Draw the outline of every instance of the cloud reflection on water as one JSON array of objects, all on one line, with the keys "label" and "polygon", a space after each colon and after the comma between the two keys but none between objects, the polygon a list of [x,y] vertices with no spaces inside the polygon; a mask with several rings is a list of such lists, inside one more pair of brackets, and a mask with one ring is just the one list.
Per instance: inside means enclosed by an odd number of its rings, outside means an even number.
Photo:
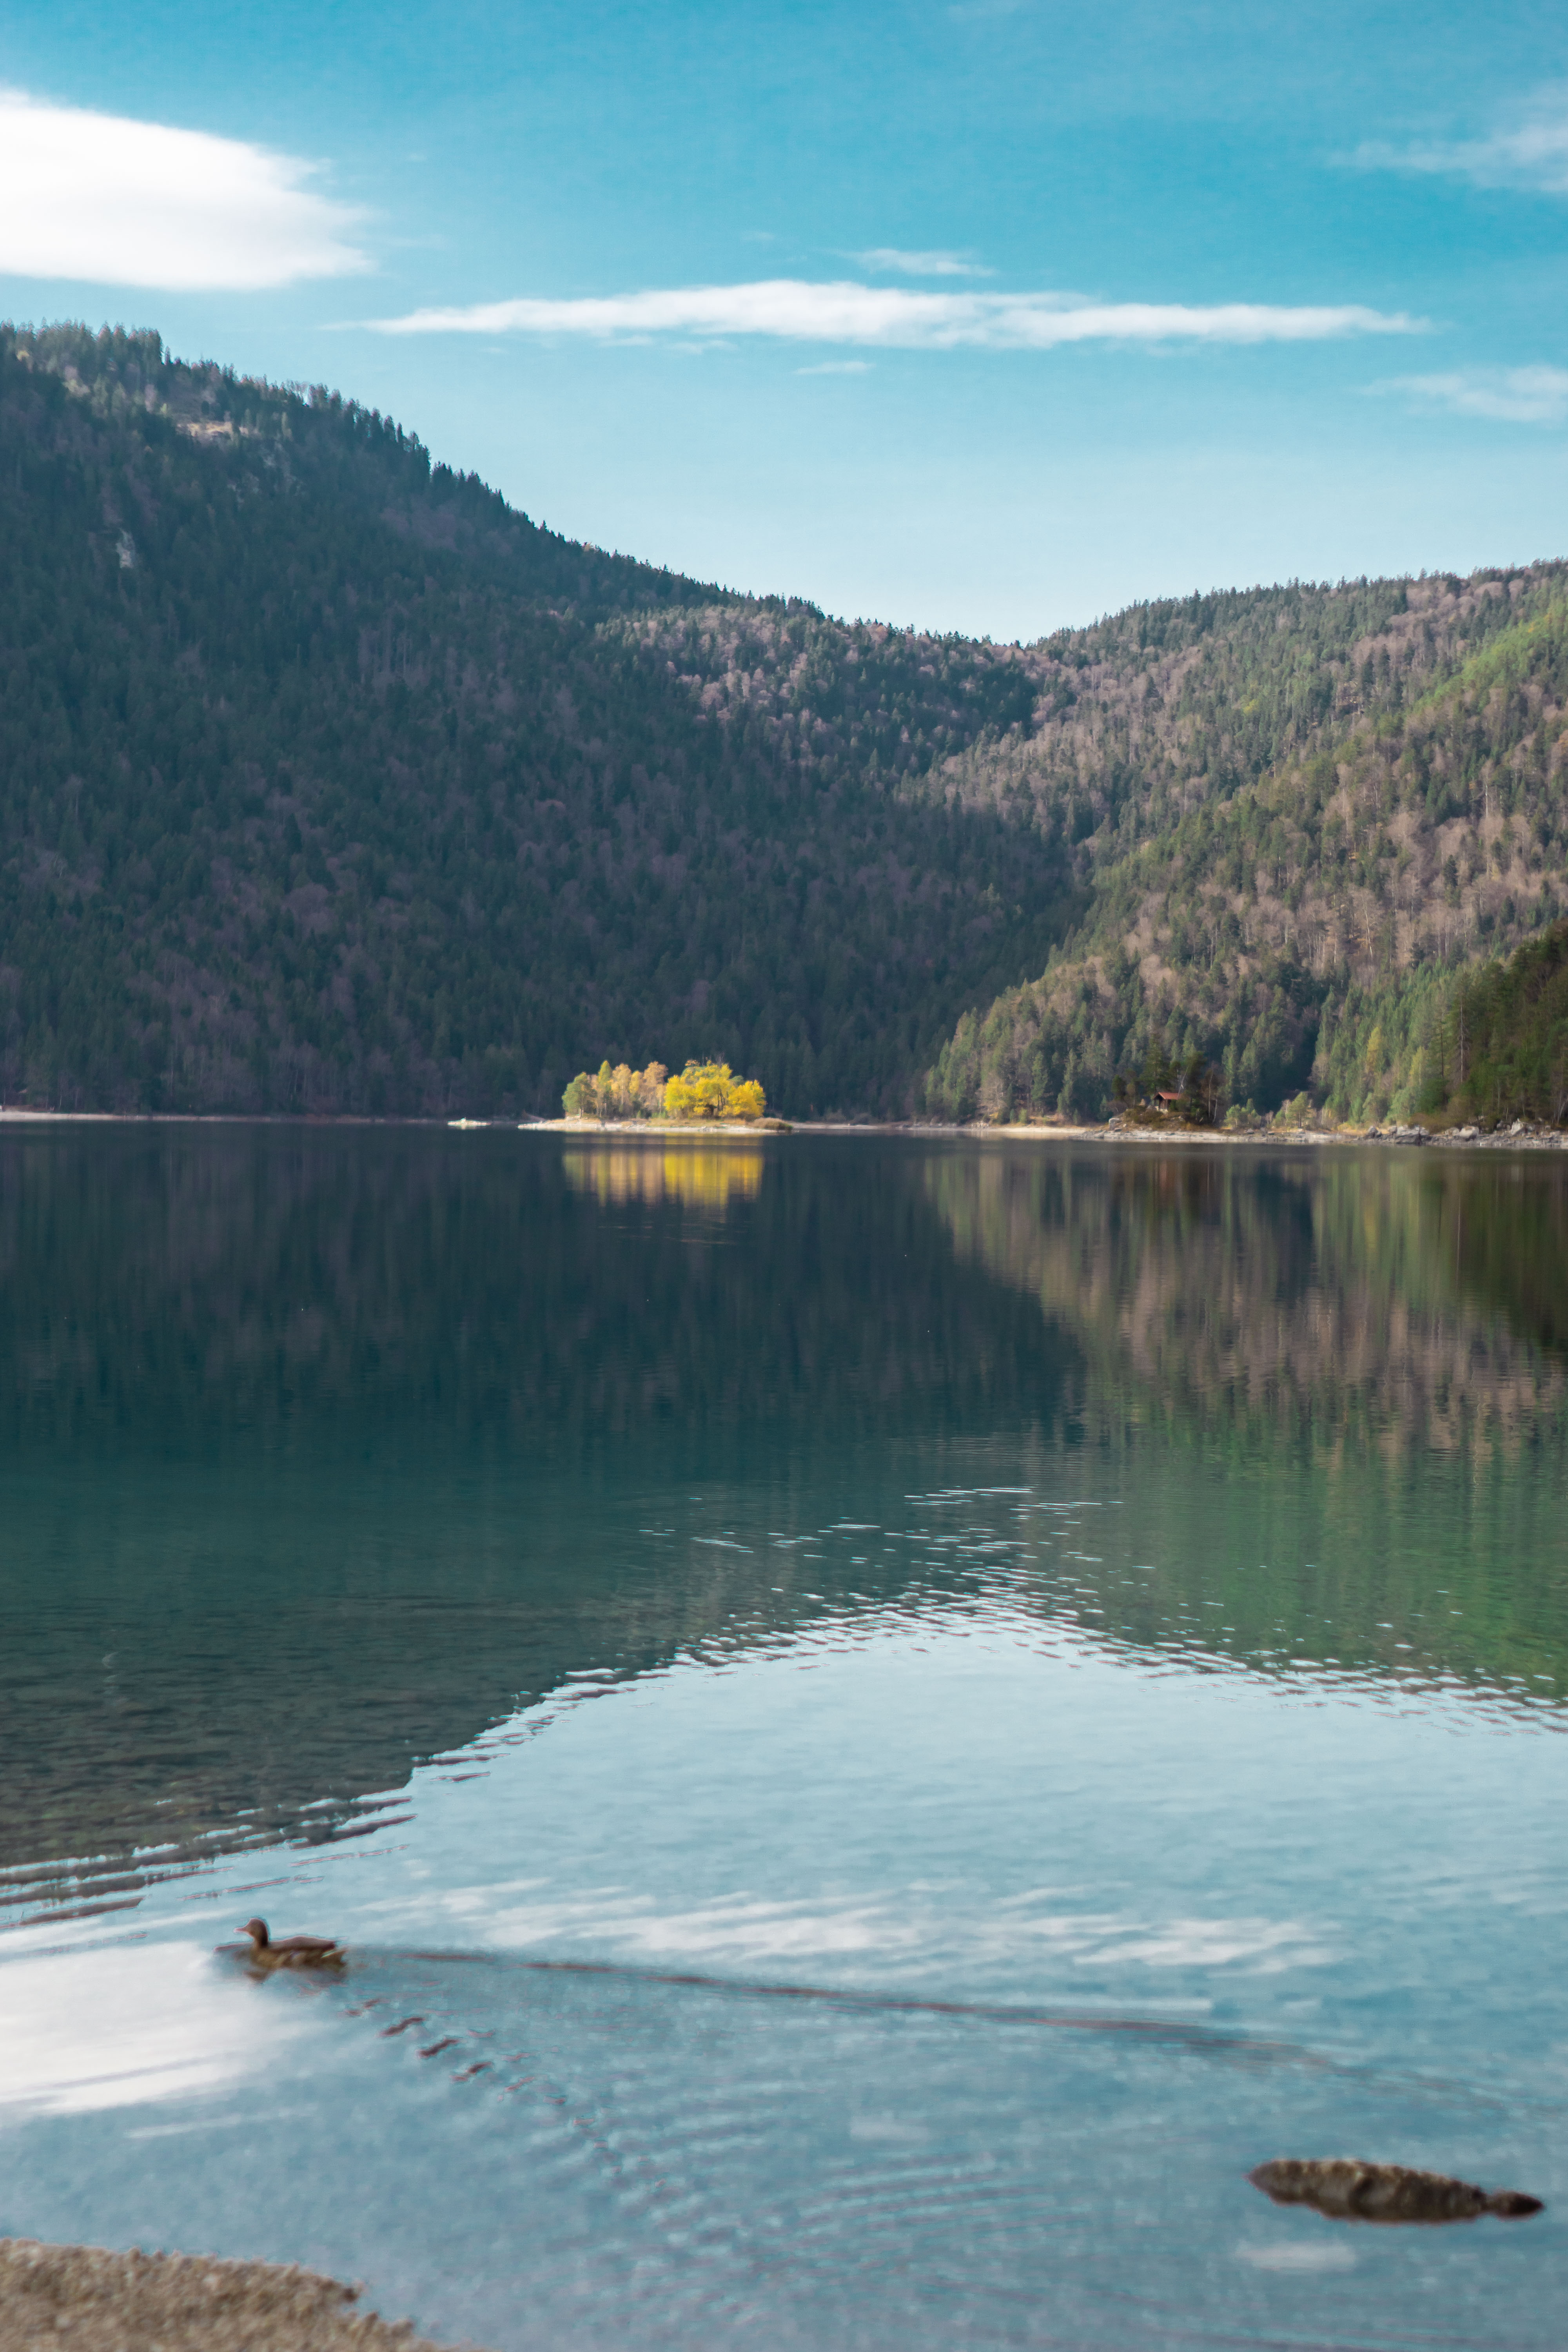
[{"label": "cloud reflection on water", "polygon": [[264,2077],[313,2021],[299,2004],[265,2003],[233,1969],[215,1969],[207,1948],[192,1941],[159,1941],[18,1958],[0,1965],[0,2111],[69,2115],[192,2098]]}]

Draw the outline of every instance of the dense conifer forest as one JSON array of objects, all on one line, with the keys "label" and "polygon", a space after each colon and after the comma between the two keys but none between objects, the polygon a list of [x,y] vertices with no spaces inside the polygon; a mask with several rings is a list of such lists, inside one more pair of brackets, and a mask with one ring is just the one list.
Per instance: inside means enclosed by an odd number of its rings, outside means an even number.
[{"label": "dense conifer forest", "polygon": [[[802,602],[739,595],[563,540],[352,401],[172,362],[155,334],[0,328],[0,1087],[6,1100],[68,1108],[488,1115],[554,1111],[574,1070],[714,1058],[756,1074],[780,1112],[1098,1117],[1151,1055],[1215,1064],[1226,1100],[1267,1110],[1302,1091],[1348,1118],[1442,1107],[1491,1116],[1546,1102],[1564,1017],[1552,974],[1505,985],[1501,960],[1568,912],[1568,566],[1239,592],[1146,605],[1024,648],[836,622]],[[1489,1008],[1482,1061],[1456,1046],[1460,1003]]]},{"label": "dense conifer forest", "polygon": [[[774,1101],[897,1110],[964,1006],[1038,969],[1067,917],[1059,863],[1045,837],[918,787],[946,744],[977,745],[1029,700],[1012,651],[956,646],[935,669],[920,640],[878,629],[835,630],[805,605],[749,601],[557,538],[445,467],[391,424],[326,394],[291,392],[168,361],[155,334],[0,331],[0,1084],[5,1098],[68,1108],[432,1113],[558,1112],[565,1080],[585,1064],[716,1056],[757,1074]],[[799,651],[795,714],[786,739],[715,710],[646,634],[661,615],[721,684],[728,629],[745,621]]]}]

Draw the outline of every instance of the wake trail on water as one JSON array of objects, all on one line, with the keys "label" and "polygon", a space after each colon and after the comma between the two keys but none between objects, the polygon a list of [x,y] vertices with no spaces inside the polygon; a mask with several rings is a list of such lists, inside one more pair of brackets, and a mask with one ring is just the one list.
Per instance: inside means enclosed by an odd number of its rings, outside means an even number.
[{"label": "wake trail on water", "polygon": [[[1289,2070],[1397,2095],[1504,2113],[1519,2105],[1518,2093],[1493,2094],[1472,2083],[1423,2073],[1397,2073],[1369,2062],[1326,2053],[1292,2040],[1186,2019],[1030,2003],[924,1995],[786,1980],[737,1978],[689,1969],[663,1969],[608,1959],[528,1957],[447,1948],[367,1950],[362,1947],[351,1956],[351,1969],[360,1976],[427,1969],[490,1971],[500,1978],[630,1995],[664,1990],[713,1996],[724,2001],[766,2003],[805,2015],[814,2008],[868,2021],[907,2020],[1068,2034],[1249,2067]],[[379,2030],[387,2039],[408,2035],[421,2056],[434,2057],[462,2047],[476,2033],[488,2039],[497,2027],[465,2025],[427,1993],[427,2009]],[[375,1992],[351,2006],[356,2016],[396,2003],[391,1994]],[[1568,2099],[1538,2095],[1527,2103],[1545,2112],[1568,2112]],[[454,2079],[464,2080],[492,2071],[493,2060],[454,2067]],[[436,2040],[426,2045],[412,2029],[427,2023]],[[494,2004],[502,2011],[521,2005],[500,1998]]]}]

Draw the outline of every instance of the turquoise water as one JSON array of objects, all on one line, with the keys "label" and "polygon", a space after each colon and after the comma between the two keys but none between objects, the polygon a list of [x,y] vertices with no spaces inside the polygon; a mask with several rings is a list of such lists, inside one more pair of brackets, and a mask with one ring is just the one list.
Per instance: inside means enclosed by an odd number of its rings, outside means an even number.
[{"label": "turquoise water", "polygon": [[[748,1148],[574,1143],[538,1135],[166,1129],[0,1137],[0,2231],[301,2260],[351,2278],[435,2335],[490,2345],[1557,2346],[1568,2297],[1568,1998],[1562,1982],[1568,1780],[1568,1190],[1551,1161],[1391,1152],[1253,1155],[792,1138]],[[1244,2176],[1268,2156],[1343,2154],[1428,2165],[1548,2199],[1531,2223],[1377,2231],[1268,2205]],[[352,1944],[342,1981],[252,1980],[223,1946],[251,1911]]]}]

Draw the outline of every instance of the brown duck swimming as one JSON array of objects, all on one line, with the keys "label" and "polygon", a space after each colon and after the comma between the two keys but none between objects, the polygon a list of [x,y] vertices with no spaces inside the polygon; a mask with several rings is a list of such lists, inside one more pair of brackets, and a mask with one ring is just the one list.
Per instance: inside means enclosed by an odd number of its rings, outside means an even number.
[{"label": "brown duck swimming", "polygon": [[1542,2200],[1513,2190],[1487,2191],[1478,2186],[1444,2175],[1396,2166],[1342,2158],[1334,2159],[1277,2159],[1258,2166],[1247,2178],[1277,2204],[1307,2204],[1329,2217],[1384,2223],[1436,2223],[1473,2220],[1487,2212],[1504,2218],[1521,2218],[1542,2210]]},{"label": "brown duck swimming", "polygon": [[344,1948],[333,1939],[307,1936],[296,1936],[275,1942],[271,1939],[266,1920],[252,1917],[240,1931],[252,1939],[251,1965],[264,1969],[341,1968],[345,1958]]}]

